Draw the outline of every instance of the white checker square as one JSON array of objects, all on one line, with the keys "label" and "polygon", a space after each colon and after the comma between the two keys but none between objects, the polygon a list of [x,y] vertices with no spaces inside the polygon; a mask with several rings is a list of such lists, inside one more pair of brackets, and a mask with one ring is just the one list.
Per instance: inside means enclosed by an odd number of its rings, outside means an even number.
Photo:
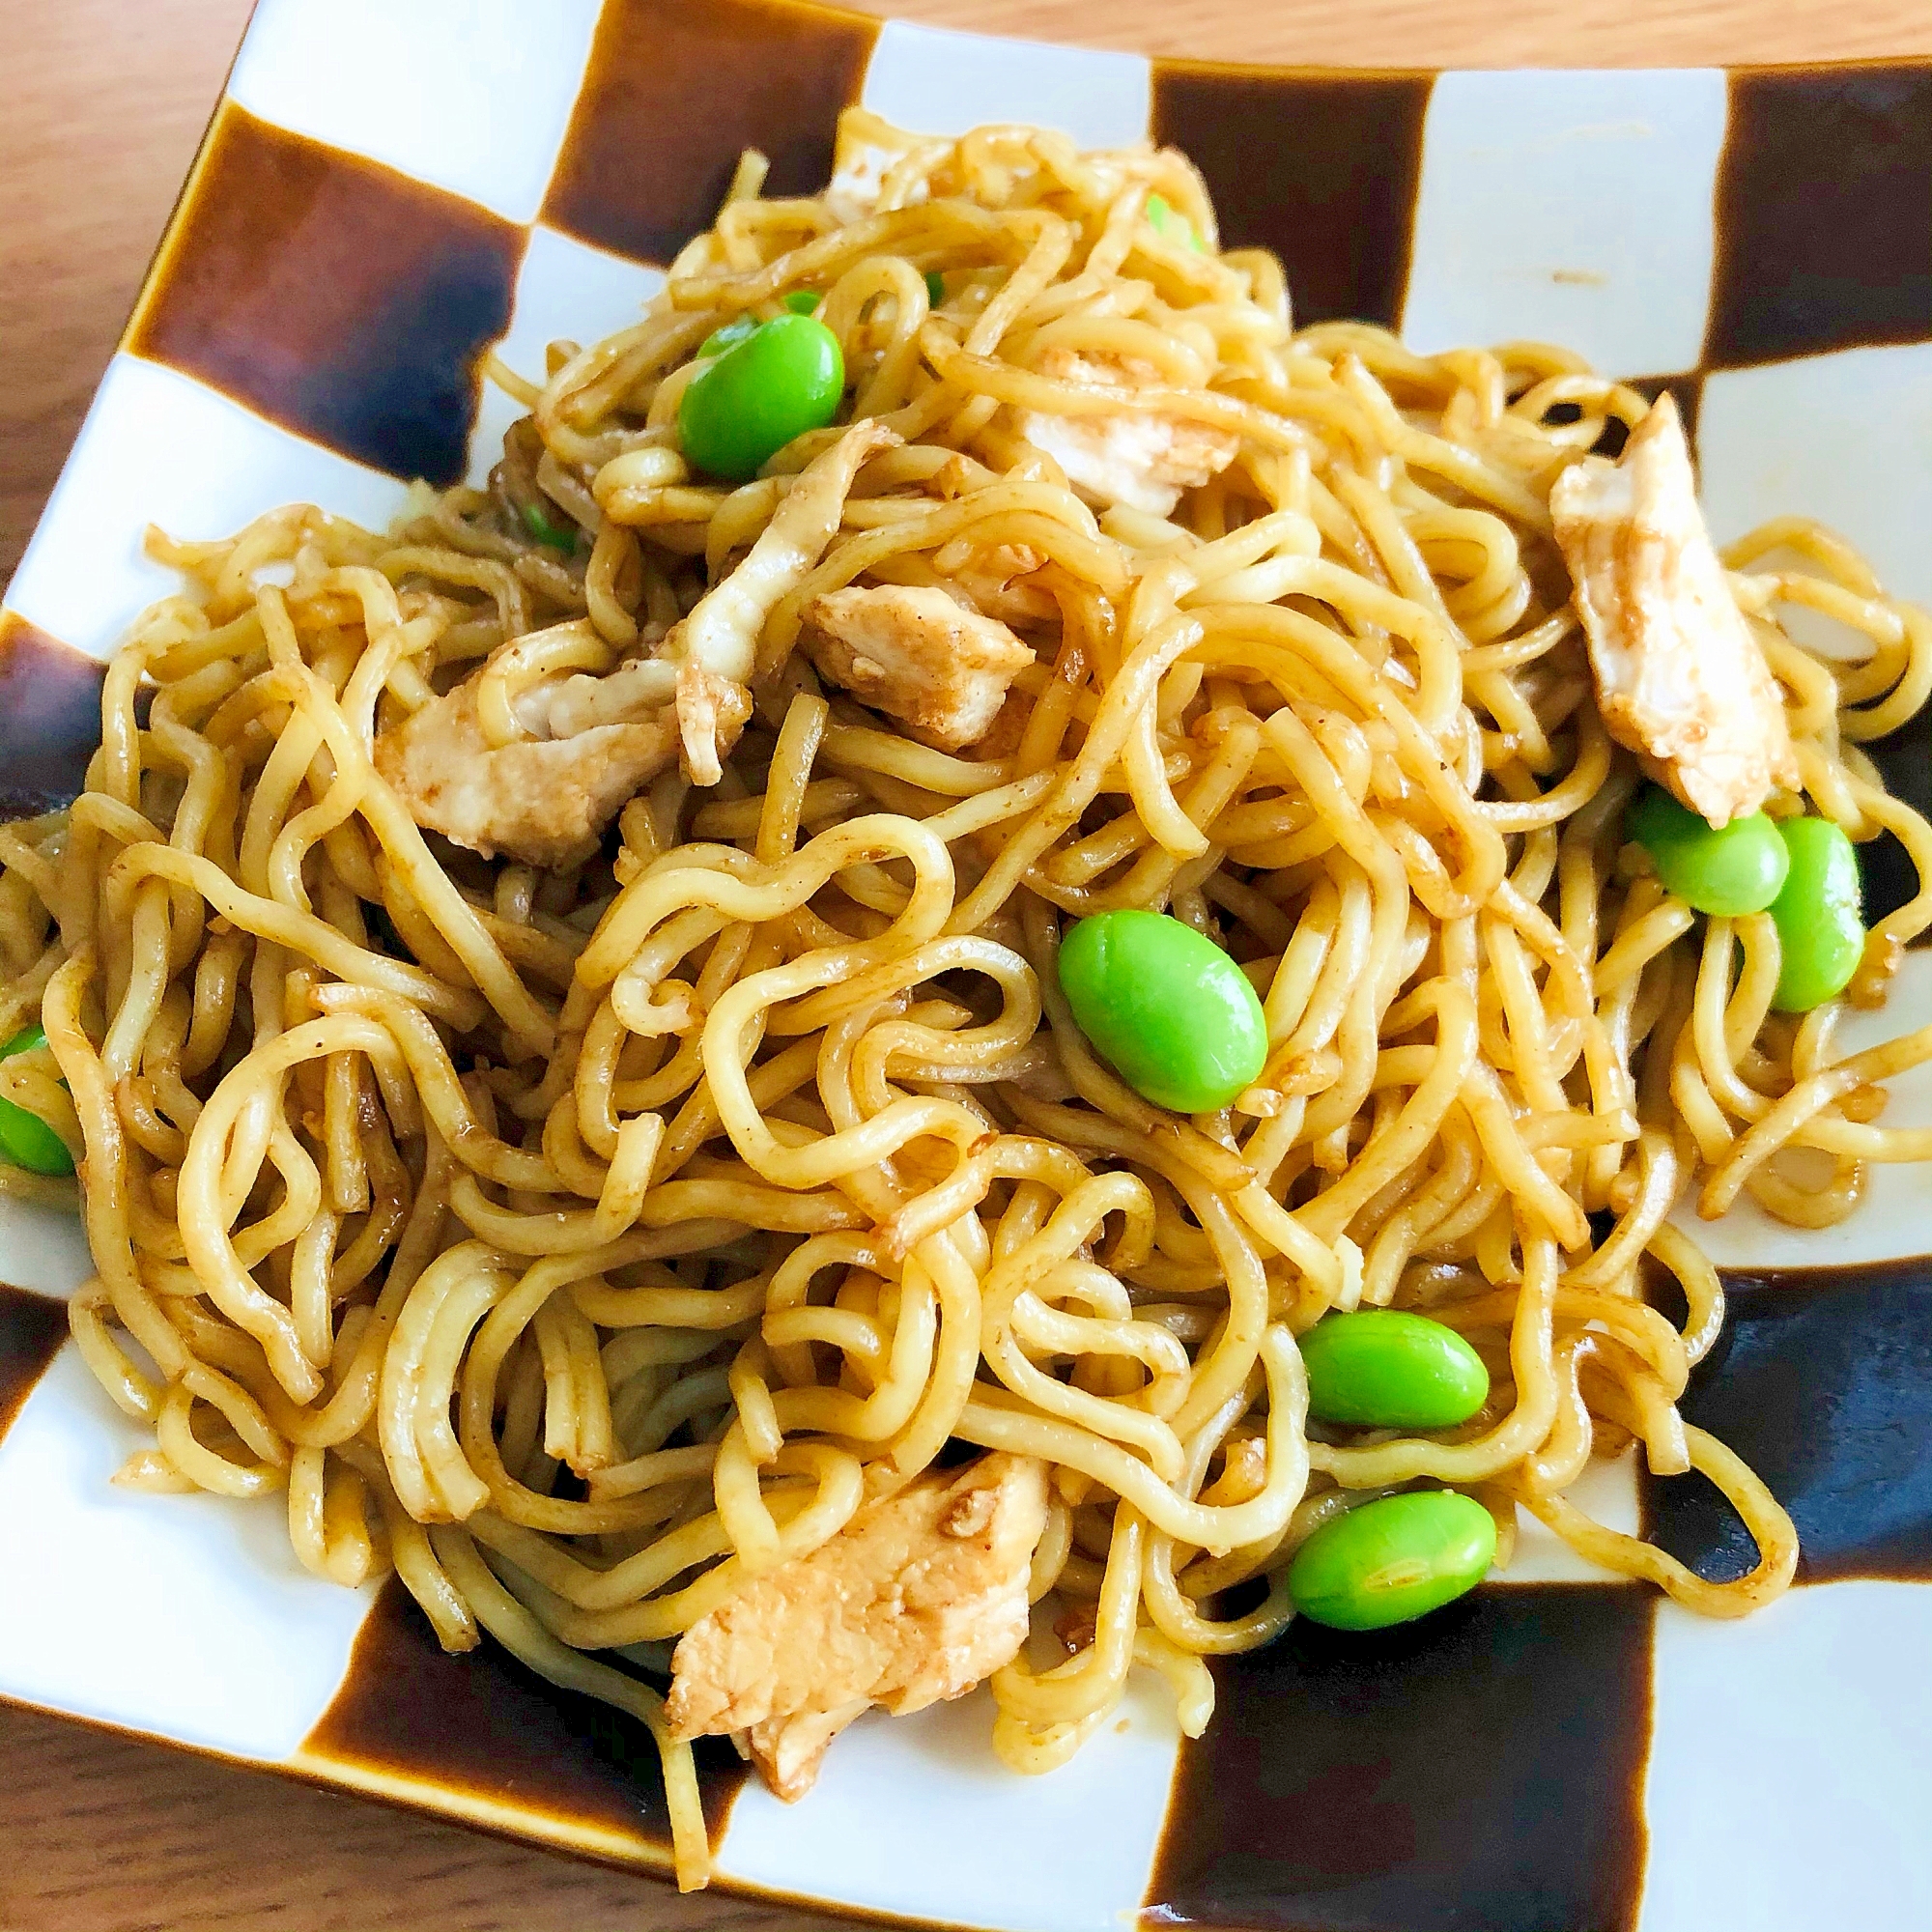
[{"label": "white checker square", "polygon": [[1932,1673],[1923,1668],[1927,1586],[1864,1580],[1801,1589],[1743,1621],[1703,1619],[1662,1603],[1654,1640],[1654,1724],[1646,1798],[1651,1851],[1639,1932],[1740,1932],[1755,1927],[1844,1928],[1844,1932],[1921,1932],[1932,1923],[1932,1833],[1925,1811],[1926,1738],[1932,1735]]},{"label": "white checker square", "polygon": [[96,1272],[82,1225],[77,1215],[64,1208],[0,1195],[0,1276],[8,1285],[43,1294],[65,1297]]},{"label": "white checker square", "polygon": [[1697,434],[1703,497],[1716,538],[1726,543],[1776,516],[1795,514],[1815,518],[1858,544],[1890,592],[1923,605],[1932,599],[1932,343],[1859,349],[1743,369],[1715,371],[1704,378]]},{"label": "white checker square", "polygon": [[1612,376],[1665,374],[1696,366],[1704,338],[1714,258],[1714,194],[1727,114],[1725,75],[1716,69],[1668,71],[1450,72],[1436,78],[1428,110],[1402,335],[1419,353],[1528,338],[1565,344]]},{"label": "white checker square", "polygon": [[144,606],[181,589],[179,576],[150,561],[141,550],[143,530],[153,521],[179,538],[206,540],[230,536],[254,516],[290,501],[308,501],[375,529],[388,525],[408,495],[404,483],[282,430],[185,375],[123,353],[111,362],[34,538],[6,595],[9,607],[54,637],[99,660],[109,657]]},{"label": "white checker square", "polygon": [[469,199],[515,222],[529,221],[540,206],[582,81],[600,9],[599,0],[550,0],[538,9],[511,0],[260,0],[229,85],[230,96],[247,111],[284,128],[368,157]]},{"label": "white checker square", "polygon": [[[1716,1266],[1735,1268],[1792,1268],[1850,1265],[1923,1255],[1932,1244],[1932,1202],[1923,1168],[1916,1163],[1873,1163],[1864,1197],[1847,1221],[1824,1230],[1799,1230],[1773,1218],[1745,1194],[1715,1222],[1699,1218],[1693,1195],[1681,1201],[1672,1217]],[[1836,1034],[1836,1049],[1843,1057],[1870,1049],[1932,1022],[1932,952],[1921,949],[1906,952],[1885,1007],[1871,1010],[1847,1009]],[[1894,1076],[1885,1084],[1891,1097],[1881,1120],[1885,1126],[1932,1126],[1932,1063]]]},{"label": "white checker square", "polygon": [[735,1803],[717,1866],[721,1878],[873,1912],[954,1922],[991,1932],[1122,1932],[1145,1895],[1169,1800],[1179,1743],[1171,1690],[1150,1670],[1136,1668],[1118,1712],[1102,1723],[1068,1764],[1044,1777],[1019,1776],[997,1762],[990,1744],[993,1701],[986,1689],[902,1719],[870,1713],[838,1738],[807,1802],[786,1806],[753,1778]]},{"label": "white checker square", "polygon": [[130,1451],[152,1444],[152,1433],[113,1407],[71,1343],[61,1350],[0,1444],[0,1695],[246,1758],[274,1763],[288,1757],[325,1711],[341,1681],[374,1593],[345,1589],[301,1571],[289,1546],[284,1497],[243,1503],[210,1495],[163,1495],[115,1489],[109,1479]]},{"label": "white checker square", "polygon": [[1143,143],[1149,136],[1152,68],[1145,56],[1008,41],[889,21],[881,29],[867,73],[861,103],[897,127],[923,134],[958,135],[988,123],[1033,123],[1065,131],[1083,147],[1112,148]]},{"label": "white checker square", "polygon": [[[531,228],[516,286],[509,328],[494,349],[513,372],[540,384],[547,377],[546,349],[552,340],[566,339],[586,345],[639,321],[644,304],[665,287],[664,271],[610,253],[538,223]],[[480,486],[501,454],[503,433],[525,411],[516,400],[485,379],[470,444],[469,481]]]}]

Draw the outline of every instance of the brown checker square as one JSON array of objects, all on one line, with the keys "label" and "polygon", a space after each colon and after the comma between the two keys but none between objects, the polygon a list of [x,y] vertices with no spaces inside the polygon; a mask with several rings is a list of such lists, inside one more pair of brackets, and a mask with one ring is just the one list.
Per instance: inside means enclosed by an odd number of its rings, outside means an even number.
[{"label": "brown checker square", "polygon": [[70,1332],[65,1302],[0,1283],[0,1438],[4,1436]]},{"label": "brown checker square", "polygon": [[[1861,746],[1880,769],[1888,790],[1923,816],[1932,816],[1932,707],[1924,708],[1886,737]],[[1886,830],[1876,838],[1857,847],[1862,888],[1864,919],[1868,926],[1916,897],[1921,889],[1918,867],[1897,835]]]},{"label": "brown checker square", "polygon": [[[1727,1322],[1710,1356],[1699,1364],[1679,1406],[1685,1420],[1714,1434],[1756,1471],[1791,1515],[1799,1535],[1801,1583],[1873,1577],[1932,1580],[1932,1259],[1920,1258],[1779,1275],[1725,1270]],[[1702,1576],[1719,1581],[1747,1574],[1757,1557],[1746,1526],[1714,1486],[1694,1476],[1656,1479],[1640,1476],[1647,1535]]]},{"label": "brown checker square", "polygon": [[378,469],[445,486],[462,478],[478,394],[477,355],[507,327],[526,231],[455,195],[271,126],[227,101],[221,108],[128,332],[128,348],[196,377],[290,430]]},{"label": "brown checker square", "polygon": [[1276,73],[1156,62],[1152,89],[1152,134],[1159,143],[1179,147],[1202,169],[1220,215],[1224,246],[1267,246],[1285,263],[1297,325],[1336,319],[1359,319],[1396,327],[1406,284],[1422,152],[1423,123],[1433,81],[1427,74],[1321,75],[1298,71]]},{"label": "brown checker square", "polygon": [[[540,1819],[598,1833],[610,1848],[598,1856],[657,1870],[670,1865],[670,1828],[658,1750],[645,1725],[626,1713],[543,1681],[492,1641],[461,1657],[445,1653],[399,1579],[389,1577],[357,1635],[344,1683],[297,1753],[297,1768],[314,1773],[335,1765],[530,1814],[533,1833]],[[696,1747],[700,1797],[712,1843],[718,1843],[748,1770],[724,1739],[706,1739]]]},{"label": "brown checker square", "polygon": [[[1702,389],[1702,375],[1691,373],[1663,376],[1638,376],[1622,379],[1653,404],[1666,391],[1675,399],[1694,465],[1697,459],[1696,435]],[[1590,452],[1614,460],[1620,457],[1628,440],[1628,432],[1621,420],[1611,417]],[[1577,422],[1581,416],[1581,409],[1574,403],[1561,403],[1552,407],[1544,416],[1544,422]]]},{"label": "brown checker square", "polygon": [[1932,63],[1736,72],[1730,75],[1730,121],[1717,188],[1718,251],[1703,364],[1711,368],[1747,365],[1852,347],[1932,338]]},{"label": "brown checker square", "polygon": [[1265,1650],[1212,1661],[1218,1691],[1214,1719],[1204,1738],[1183,1745],[1142,1923],[1278,1932],[1629,1932],[1637,1915],[1647,1843],[1641,1794],[1650,1740],[1654,1594],[1619,1584],[1487,1587],[1411,1625],[1350,1634],[1298,1619]]},{"label": "brown checker square", "polygon": [[84,787],[86,769],[100,736],[100,698],[105,667],[10,611],[0,611],[0,821],[30,817],[70,803]]},{"label": "brown checker square", "polygon": [[685,243],[711,225],[742,149],[754,146],[771,158],[766,193],[781,197],[815,192],[830,177],[838,114],[858,97],[878,27],[873,21],[750,0],[606,0],[587,70],[543,211],[543,220],[599,247],[644,262],[668,264]]}]

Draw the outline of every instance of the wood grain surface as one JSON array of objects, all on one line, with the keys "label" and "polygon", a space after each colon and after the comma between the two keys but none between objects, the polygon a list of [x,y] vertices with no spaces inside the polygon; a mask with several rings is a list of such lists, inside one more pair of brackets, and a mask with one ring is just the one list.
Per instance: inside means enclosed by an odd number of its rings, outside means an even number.
[{"label": "wood grain surface", "polygon": [[[188,1928],[278,1928],[278,1932],[829,1932],[838,1920],[715,1896],[680,1899],[664,1887],[475,1836],[465,1830],[0,1706],[0,1927],[6,1932],[188,1932]],[[0,118],[0,576],[11,575],[122,325],[245,21],[248,0],[5,0],[5,107]],[[1918,0],[857,0],[861,6],[935,24],[1210,59],[1377,65],[1669,65],[1932,54],[1932,7]]]}]

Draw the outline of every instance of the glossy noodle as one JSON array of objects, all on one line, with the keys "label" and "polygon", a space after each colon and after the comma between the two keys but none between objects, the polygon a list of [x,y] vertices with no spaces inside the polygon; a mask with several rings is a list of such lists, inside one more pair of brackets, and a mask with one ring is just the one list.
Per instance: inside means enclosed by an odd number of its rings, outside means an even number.
[{"label": "glossy noodle", "polygon": [[[1602,720],[1548,503],[1556,476],[1645,417],[1647,399],[1538,344],[1417,356],[1375,327],[1293,325],[1280,266],[1260,251],[1220,249],[1201,181],[1175,153],[1089,155],[1027,128],[919,142],[853,113],[830,198],[764,201],[756,156],[639,324],[505,382],[526,406],[488,489],[424,494],[389,536],[294,506],[220,543],[149,542],[187,587],[147,611],[107,671],[100,748],[71,811],[0,831],[7,1033],[40,1015],[49,1045],[0,1063],[0,1088],[73,1147],[98,1279],[73,1303],[74,1333],[100,1383],[155,1435],[119,1479],[146,1489],[284,1495],[299,1560],[348,1586],[394,1568],[451,1650],[492,1635],[545,1677],[634,1713],[662,1746],[682,1883],[709,1868],[695,1771],[657,1688],[683,1631],[965,1446],[1043,1460],[1051,1474],[1029,1592],[1065,1661],[1027,1651],[993,1673],[995,1748],[1018,1772],[1050,1771],[1110,1717],[1136,1663],[1167,1679],[1190,1734],[1210,1719],[1209,1657],[1264,1644],[1286,1624],[1289,1559],[1338,1511],[1405,1485],[1455,1486],[1493,1512],[1506,1563],[1520,1507],[1587,1558],[1713,1616],[1742,1615],[1784,1590],[1798,1555],[1790,1520],[1753,1473],[1674,1406],[1724,1319],[1719,1281],[1671,1210],[1719,1212],[1743,1195],[1805,1227],[1852,1212],[1873,1163],[1932,1157],[1932,1131],[1883,1125],[1886,1077],[1932,1057],[1932,1029],[1846,1059],[1833,1040],[1847,1005],[1874,1005],[1932,909],[1926,890],[1875,924],[1849,993],[1800,1016],[1772,1010],[1779,940],[1769,913],[1699,921],[1621,830],[1641,771]],[[1889,831],[1932,877],[1932,837],[1859,749],[1918,710],[1932,684],[1932,631],[1831,533],[1790,521],[1731,549],[1732,589],[1778,682],[1803,781],[1768,809],[1823,813],[1861,842]],[[1228,1108],[1187,1119],[1146,1102],[1083,1042],[1055,973],[1069,922],[1123,906],[1161,909],[1221,943],[1263,997],[1267,1065]],[[420,825],[377,747],[484,663],[473,764],[595,726],[645,774],[560,864],[483,857]],[[1030,651],[978,739],[948,747],[821,675],[810,613],[850,585],[960,591]],[[845,404],[740,485],[695,473],[678,450],[678,405],[712,331],[805,290],[843,350]],[[1419,1435],[1310,1424],[1297,1336],[1332,1308],[1423,1309],[1482,1354],[1492,1391],[1470,1422]],[[1636,1439],[1657,1474],[1701,1473],[1728,1496],[1759,1546],[1748,1576],[1715,1583],[1577,1509],[1571,1486]],[[1157,480],[1110,501],[1069,471],[1152,451]],[[1680,1329],[1645,1294],[1658,1269],[1682,1286]]]}]

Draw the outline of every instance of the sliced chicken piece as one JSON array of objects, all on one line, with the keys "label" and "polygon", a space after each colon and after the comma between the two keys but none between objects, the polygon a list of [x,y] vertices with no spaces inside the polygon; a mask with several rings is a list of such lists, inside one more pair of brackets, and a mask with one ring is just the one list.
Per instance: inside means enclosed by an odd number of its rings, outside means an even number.
[{"label": "sliced chicken piece", "polygon": [[686,770],[696,783],[714,783],[722,774],[721,753],[734,745],[753,707],[747,686],[689,660],[678,668],[673,710]]},{"label": "sliced chicken piece", "polygon": [[544,687],[525,695],[514,708],[530,738],[492,748],[481,726],[477,697],[482,669],[376,740],[373,755],[379,774],[396,790],[416,822],[490,858],[501,853],[538,867],[563,868],[594,853],[605,826],[636,792],[673,761],[679,745],[676,720],[668,711],[556,736],[546,728]]},{"label": "sliced chicken piece", "polygon": [[755,1764],[773,1793],[788,1804],[803,1797],[814,1783],[829,1746],[840,1731],[870,1708],[870,1699],[860,1697],[825,1713],[804,1713],[768,1719],[732,1735],[742,1753]]},{"label": "sliced chicken piece", "polygon": [[[1203,486],[1231,463],[1240,447],[1237,435],[1212,426],[1143,412],[1073,416],[1020,410],[1015,420],[1020,437],[1055,460],[1079,493],[1103,507],[1119,504],[1165,518],[1175,509],[1184,489]],[[1057,345],[1044,351],[1035,366],[1037,373],[1061,381],[1129,390],[1164,384],[1157,366],[1137,356],[1087,355]]]},{"label": "sliced chicken piece", "polygon": [[1009,691],[1008,696],[987,731],[969,748],[976,760],[996,762],[1011,758],[1019,751],[1033,708],[1024,695]]},{"label": "sliced chicken piece", "polygon": [[568,679],[550,706],[558,727],[572,731],[645,713],[655,706],[674,706],[686,771],[695,784],[714,785],[722,774],[722,756],[735,741],[751,707],[745,688],[756,668],[759,638],[774,609],[818,562],[839,527],[846,497],[860,468],[874,454],[899,444],[897,434],[870,417],[856,423],[802,470],[747,554],[670,631],[660,653],[599,677],[581,675]]},{"label": "sliced chicken piece", "polygon": [[1018,671],[1033,661],[1034,653],[1004,623],[974,611],[941,586],[886,584],[843,589],[814,598],[806,611],[805,649],[821,673],[861,700],[899,720],[922,740],[950,751],[974,745],[990,728]]},{"label": "sliced chicken piece", "polygon": [[1058,621],[1061,608],[1048,590],[1031,579],[1048,560],[1041,552],[1025,543],[974,544],[969,539],[956,539],[936,552],[932,560],[944,586],[958,595],[968,608],[1007,623],[1049,623]]},{"label": "sliced chicken piece", "polygon": [[810,1788],[833,1735],[873,1704],[901,1716],[963,1694],[1017,1655],[1029,1630],[1028,1590],[1032,1555],[1047,1519],[1047,1469],[1038,1460],[995,1452],[958,1472],[934,1472],[895,1495],[862,1508],[842,1531],[815,1550],[747,1580],[734,1596],[687,1631],[674,1651],[667,1717],[677,1739],[732,1733],[757,1763],[775,1792],[789,1803]]},{"label": "sliced chicken piece", "polygon": [[[630,661],[600,676],[582,672],[539,680],[519,694],[512,710],[527,739],[493,748],[481,727],[476,690],[482,669],[376,741],[377,768],[401,795],[417,822],[490,857],[501,852],[537,866],[563,867],[588,856],[622,805],[680,753],[694,782],[714,784],[751,711],[749,690],[761,631],[777,604],[817,562],[838,529],[853,478],[868,456],[900,441],[895,432],[870,419],[856,424],[803,469],[747,555],[667,635],[657,654]],[[514,639],[491,655],[493,664],[523,641]]]},{"label": "sliced chicken piece", "polygon": [[1549,497],[1556,538],[1571,571],[1605,724],[1615,740],[1642,755],[1654,778],[1717,827],[1758,810],[1775,787],[1796,788],[1800,778],[1779,689],[1735,600],[1698,507],[1690,460],[1676,405],[1666,393],[1634,429],[1618,462],[1589,457],[1561,473]]}]

